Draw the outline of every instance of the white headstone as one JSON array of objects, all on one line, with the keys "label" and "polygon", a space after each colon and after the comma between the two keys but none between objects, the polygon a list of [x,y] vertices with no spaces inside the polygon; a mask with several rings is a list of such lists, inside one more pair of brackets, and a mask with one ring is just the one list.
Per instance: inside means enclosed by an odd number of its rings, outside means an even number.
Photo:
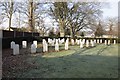
[{"label": "white headstone", "polygon": [[37,41],[33,41],[33,45],[34,43],[37,49]]},{"label": "white headstone", "polygon": [[105,40],[105,45],[107,45],[107,40]]},{"label": "white headstone", "polygon": [[99,43],[99,39],[98,38],[97,43]]},{"label": "white headstone", "polygon": [[86,47],[89,47],[89,40],[86,40]]},{"label": "white headstone", "polygon": [[76,38],[75,41],[76,45],[78,42],[78,40]]},{"label": "white headstone", "polygon": [[31,46],[31,53],[36,53],[36,46],[37,45],[33,44]]},{"label": "white headstone", "polygon": [[96,40],[94,40],[94,43],[96,43]]},{"label": "white headstone", "polygon": [[47,53],[48,49],[48,44],[49,43],[45,42],[45,50]]},{"label": "white headstone", "polygon": [[51,44],[51,40],[52,39],[48,38],[48,43]]},{"label": "white headstone", "polygon": [[22,46],[23,48],[27,48],[27,41],[22,41]]},{"label": "white headstone", "polygon": [[19,54],[19,45],[17,44],[16,43],[13,47],[13,55],[15,55]]},{"label": "white headstone", "polygon": [[110,40],[108,40],[108,45],[110,45]]},{"label": "white headstone", "polygon": [[100,43],[102,43],[102,39],[101,38]]},{"label": "white headstone", "polygon": [[81,44],[80,43],[80,40],[77,40],[77,45]]},{"label": "white headstone", "polygon": [[13,49],[15,45],[15,42],[13,40],[11,43],[11,49]]},{"label": "white headstone", "polygon": [[116,44],[116,40],[114,40],[114,44]]},{"label": "white headstone", "polygon": [[83,38],[82,43],[85,44],[85,39],[84,40]]},{"label": "white headstone", "polygon": [[61,39],[59,43],[61,44],[64,43],[64,39],[65,38]]},{"label": "white headstone", "polygon": [[71,44],[74,45],[74,39],[71,39]]},{"label": "white headstone", "polygon": [[55,44],[54,45],[55,41],[55,40],[50,41],[53,42],[51,43],[53,47]]},{"label": "white headstone", "polygon": [[67,39],[65,43],[65,50],[68,50],[69,46],[69,39]]},{"label": "white headstone", "polygon": [[46,50],[46,47],[45,40],[44,38],[42,42],[43,48],[43,52],[47,51]]},{"label": "white headstone", "polygon": [[82,41],[82,39],[79,39],[79,45]]},{"label": "white headstone", "polygon": [[80,43],[80,48],[83,48],[83,42]]},{"label": "white headstone", "polygon": [[91,46],[94,47],[94,42],[95,41],[91,40]]},{"label": "white headstone", "polygon": [[58,40],[56,40],[55,47],[55,51],[59,51],[59,45]]},{"label": "white headstone", "polygon": [[43,52],[47,52],[48,50],[48,44],[44,38],[42,43],[43,47]]}]

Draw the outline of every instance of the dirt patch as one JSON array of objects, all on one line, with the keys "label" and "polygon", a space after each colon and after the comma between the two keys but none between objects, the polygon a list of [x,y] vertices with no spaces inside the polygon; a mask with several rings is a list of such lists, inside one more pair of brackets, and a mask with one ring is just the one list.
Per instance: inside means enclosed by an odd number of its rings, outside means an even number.
[{"label": "dirt patch", "polygon": [[19,77],[15,75],[18,73],[27,71],[28,67],[30,70],[30,68],[34,68],[37,66],[34,64],[30,64],[26,62],[26,60],[30,55],[29,48],[26,49],[20,49],[20,55],[13,55],[12,52],[14,52],[10,49],[3,49],[2,56],[2,64],[3,62],[2,67],[2,77],[6,77],[4,78],[9,77],[9,78],[12,77]]}]

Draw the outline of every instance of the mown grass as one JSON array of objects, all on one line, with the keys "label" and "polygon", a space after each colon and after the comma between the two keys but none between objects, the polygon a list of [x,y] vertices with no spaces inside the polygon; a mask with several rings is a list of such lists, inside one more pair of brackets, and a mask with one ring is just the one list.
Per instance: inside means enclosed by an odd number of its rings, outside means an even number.
[{"label": "mown grass", "polygon": [[[36,67],[31,69],[31,68],[24,72],[15,75],[18,77],[29,78],[117,78],[118,76],[118,47],[117,43],[116,45],[105,46],[104,44],[100,44],[95,47],[91,48],[86,48],[80,49],[79,46],[70,46],[69,50],[65,51],[66,50],[62,50],[58,52],[50,52],[42,56],[40,55],[34,56],[34,54],[33,54],[26,59],[26,61],[27,63],[36,65]],[[61,46],[60,49],[63,49],[64,47],[65,46]]]}]

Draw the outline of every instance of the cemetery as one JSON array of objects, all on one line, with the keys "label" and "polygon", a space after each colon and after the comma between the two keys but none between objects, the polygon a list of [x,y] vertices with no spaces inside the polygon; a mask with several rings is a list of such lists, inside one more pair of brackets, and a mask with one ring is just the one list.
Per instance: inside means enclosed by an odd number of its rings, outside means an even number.
[{"label": "cemetery", "polygon": [[[4,66],[3,71],[4,71],[3,76],[10,77],[14,76],[19,78],[20,77],[24,78],[28,77],[33,78],[76,78],[82,77],[83,78],[89,77],[87,78],[101,77],[110,78],[117,77],[118,72],[117,70],[118,66],[117,62],[118,58],[117,59],[118,53],[118,41],[114,39],[110,41],[108,38],[108,40],[100,39],[77,39],[63,38],[56,38],[50,39],[52,38],[45,38],[47,39],[42,39],[42,42],[39,42],[35,40],[29,43],[26,41],[21,41],[22,45],[16,44],[17,43],[13,41],[9,44],[11,45],[10,48],[6,49],[3,49],[3,63],[4,61],[3,68]],[[21,48],[19,47],[20,45],[21,47]]]},{"label": "cemetery", "polygon": [[1,8],[2,14],[0,11],[0,37],[2,56],[1,55],[2,63],[1,61],[2,72],[0,68],[0,73],[2,73],[2,77],[3,79],[10,78],[22,78],[20,79],[27,78],[118,78],[119,72],[118,61],[119,57],[118,53],[120,44],[120,39],[118,27],[119,23],[118,19],[115,17],[110,17],[104,18],[104,12],[102,8],[104,8],[104,4],[102,4],[91,2],[92,3],[86,2],[48,2],[44,3],[34,2],[34,0],[29,0],[18,3],[11,0],[10,1],[1,3],[0,10]]}]

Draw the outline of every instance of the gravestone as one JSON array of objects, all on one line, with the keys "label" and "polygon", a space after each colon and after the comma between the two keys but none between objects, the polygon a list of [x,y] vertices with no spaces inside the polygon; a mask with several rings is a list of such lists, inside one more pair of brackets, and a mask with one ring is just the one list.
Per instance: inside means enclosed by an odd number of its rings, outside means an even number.
[{"label": "gravestone", "polygon": [[48,38],[48,43],[51,44],[51,40],[52,39]]},{"label": "gravestone", "polygon": [[74,39],[71,39],[71,44],[74,45]]},{"label": "gravestone", "polygon": [[82,43],[85,44],[85,39],[84,40],[83,38]]},{"label": "gravestone", "polygon": [[65,50],[68,50],[69,46],[69,39],[67,39],[65,43]]},{"label": "gravestone", "polygon": [[94,40],[94,43],[96,43],[96,40]]},{"label": "gravestone", "polygon": [[54,42],[55,44],[55,40],[54,39],[50,42],[52,42],[51,45],[54,46],[55,46]]},{"label": "gravestone", "polygon": [[13,40],[11,43],[11,49],[13,49],[15,45],[15,42]]},{"label": "gravestone", "polygon": [[55,47],[55,51],[59,51],[59,44],[57,38],[56,40]]},{"label": "gravestone", "polygon": [[100,43],[102,43],[102,39],[101,38]]},{"label": "gravestone", "polygon": [[47,51],[46,50],[45,48],[46,48],[45,40],[44,38],[42,42],[43,48],[43,52]]},{"label": "gravestone", "polygon": [[22,41],[22,46],[23,48],[27,48],[27,41]]},{"label": "gravestone", "polygon": [[81,44],[80,43],[79,39],[77,42],[77,45]]},{"label": "gravestone", "polygon": [[89,47],[89,40],[86,40],[86,47]]},{"label": "gravestone", "polygon": [[48,52],[48,44],[45,40],[45,51]]},{"label": "gravestone", "polygon": [[64,39],[65,38],[61,39],[59,43],[61,44],[64,43]]},{"label": "gravestone", "polygon": [[108,45],[110,45],[110,40],[108,40]]},{"label": "gravestone", "polygon": [[18,55],[19,53],[19,46],[20,45],[16,44],[13,46],[13,55]]},{"label": "gravestone", "polygon": [[107,45],[107,40],[105,40],[105,45]]},{"label": "gravestone", "polygon": [[80,48],[83,48],[83,42],[80,43]]},{"label": "gravestone", "polygon": [[37,45],[33,44],[31,46],[31,53],[36,53],[36,46]]},{"label": "gravestone", "polygon": [[78,44],[78,39],[75,39],[75,43]]},{"label": "gravestone", "polygon": [[44,38],[42,43],[43,47],[43,52],[47,52],[48,50],[48,44]]},{"label": "gravestone", "polygon": [[58,43],[62,42],[61,41],[59,37],[58,39]]},{"label": "gravestone", "polygon": [[91,46],[94,47],[94,42],[95,41],[91,40]]},{"label": "gravestone", "polygon": [[97,43],[99,43],[99,39],[98,38]]},{"label": "gravestone", "polygon": [[37,41],[33,41],[33,45],[34,43],[37,49]]},{"label": "gravestone", "polygon": [[116,40],[114,40],[114,44],[116,44]]},{"label": "gravestone", "polygon": [[83,39],[79,39],[79,44],[81,44],[82,40]]}]

